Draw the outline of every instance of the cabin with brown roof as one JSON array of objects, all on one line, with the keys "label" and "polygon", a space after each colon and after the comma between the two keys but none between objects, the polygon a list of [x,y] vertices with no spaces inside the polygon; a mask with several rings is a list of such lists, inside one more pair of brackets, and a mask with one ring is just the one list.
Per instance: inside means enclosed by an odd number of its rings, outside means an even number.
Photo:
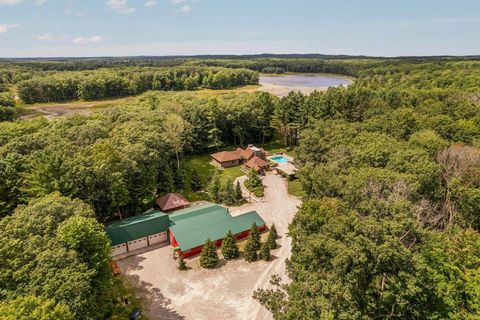
[{"label": "cabin with brown roof", "polygon": [[235,151],[223,151],[212,154],[211,156],[215,165],[221,168],[228,168],[241,165],[240,164],[240,155]]},{"label": "cabin with brown roof", "polygon": [[187,200],[181,195],[177,193],[169,193],[166,195],[156,199],[155,203],[160,209],[162,211],[166,213],[171,212],[177,210],[186,208],[190,206],[190,202]]},{"label": "cabin with brown roof", "polygon": [[269,167],[269,163],[266,161],[260,158],[260,157],[255,156],[245,163],[245,166],[247,169],[254,170],[258,173],[260,174],[264,174],[268,169]]}]

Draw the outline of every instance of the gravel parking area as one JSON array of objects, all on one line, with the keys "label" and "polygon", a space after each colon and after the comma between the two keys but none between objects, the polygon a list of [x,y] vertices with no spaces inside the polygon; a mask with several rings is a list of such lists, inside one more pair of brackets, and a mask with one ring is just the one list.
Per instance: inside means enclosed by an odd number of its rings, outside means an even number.
[{"label": "gravel parking area", "polygon": [[241,259],[226,263],[223,259],[218,267],[213,270],[206,270],[199,267],[197,258],[187,260],[187,265],[192,268],[186,272],[182,272],[177,269],[177,261],[173,260],[171,246],[159,248],[120,260],[117,263],[144,301],[143,313],[150,319],[249,319],[272,319],[271,314],[251,298],[253,291],[258,288],[263,288],[269,285],[270,276],[274,274],[285,275],[285,259],[289,257],[291,250],[291,240],[285,235],[288,225],[301,202],[298,198],[293,197],[288,194],[286,181],[279,176],[269,175],[263,178],[266,188],[265,196],[261,201],[230,209],[233,215],[244,213],[255,209],[270,226],[274,222],[281,238],[277,242],[280,246],[272,252],[273,258],[270,262],[260,261],[251,264]]}]

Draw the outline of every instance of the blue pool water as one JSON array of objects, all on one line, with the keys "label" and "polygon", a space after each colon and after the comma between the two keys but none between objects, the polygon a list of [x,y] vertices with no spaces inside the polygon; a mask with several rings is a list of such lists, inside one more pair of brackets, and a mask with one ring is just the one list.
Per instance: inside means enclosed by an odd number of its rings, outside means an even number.
[{"label": "blue pool water", "polygon": [[283,163],[288,163],[289,159],[284,156],[275,156],[271,158],[271,160],[280,164]]}]

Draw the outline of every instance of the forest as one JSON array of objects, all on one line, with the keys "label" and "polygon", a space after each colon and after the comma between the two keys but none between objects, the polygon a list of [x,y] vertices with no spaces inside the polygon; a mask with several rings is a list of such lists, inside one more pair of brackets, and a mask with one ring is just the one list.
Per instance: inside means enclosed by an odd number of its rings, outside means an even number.
[{"label": "forest", "polygon": [[[256,291],[253,296],[274,314],[275,319],[475,319],[480,317],[480,211],[480,70],[478,61],[463,59],[315,59],[237,58],[218,57],[214,59],[193,59],[171,67],[131,66],[63,71],[42,70],[29,64],[11,64],[11,70],[0,73],[7,92],[13,86],[32,86],[26,92],[34,102],[46,99],[90,99],[78,94],[85,88],[103,88],[99,94],[141,94],[130,103],[95,110],[90,115],[78,115],[49,120],[42,118],[0,122],[0,237],[3,244],[0,251],[0,316],[20,309],[52,319],[102,319],[115,311],[112,299],[114,284],[108,268],[109,243],[103,231],[103,223],[139,213],[150,207],[156,196],[171,191],[189,191],[192,187],[192,169],[184,162],[189,155],[201,154],[254,142],[261,145],[273,141],[295,151],[300,168],[299,177],[306,195],[303,203],[289,228],[292,239],[292,255],[287,264],[290,281],[273,277],[274,289]],[[333,88],[307,96],[293,92],[281,99],[266,93],[231,93],[223,95],[202,96],[189,92],[158,92],[178,90],[157,79],[169,79],[186,90],[185,80],[196,76],[195,86],[217,87],[205,79],[223,72],[225,88],[258,81],[257,71],[286,72],[298,64],[305,73],[330,64],[345,67],[341,74],[355,74],[356,80],[348,88]],[[68,98],[47,87],[54,78],[59,86],[74,82]],[[0,98],[6,112],[16,106],[9,92]]]}]

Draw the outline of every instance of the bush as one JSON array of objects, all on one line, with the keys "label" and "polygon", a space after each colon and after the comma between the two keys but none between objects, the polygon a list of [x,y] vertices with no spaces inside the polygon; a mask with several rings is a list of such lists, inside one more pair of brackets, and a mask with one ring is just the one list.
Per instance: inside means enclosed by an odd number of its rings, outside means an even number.
[{"label": "bush", "polygon": [[185,261],[182,256],[179,256],[178,265],[178,269],[182,271],[186,271],[188,268]]}]

